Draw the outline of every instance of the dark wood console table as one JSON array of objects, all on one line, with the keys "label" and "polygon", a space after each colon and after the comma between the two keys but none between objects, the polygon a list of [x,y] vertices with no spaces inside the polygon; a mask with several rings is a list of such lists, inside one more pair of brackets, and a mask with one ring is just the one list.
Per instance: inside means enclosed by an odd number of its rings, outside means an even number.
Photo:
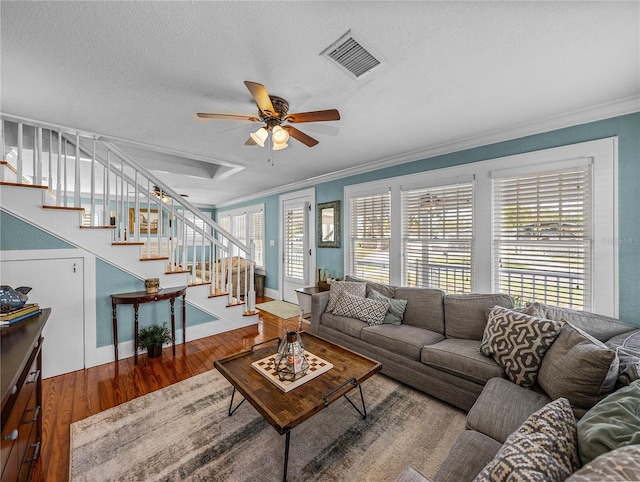
[{"label": "dark wood console table", "polygon": [[113,330],[115,354],[115,361],[118,361],[117,304],[133,304],[134,308],[134,363],[137,364],[138,360],[138,317],[139,305],[145,303],[149,303],[166,300],[170,300],[171,310],[171,323],[172,335],[173,353],[175,356],[175,308],[174,310],[175,299],[182,296],[182,319],[183,343],[186,343],[186,286],[166,288],[161,289],[156,293],[148,293],[144,291],[116,294],[111,295],[112,302],[113,322]]}]

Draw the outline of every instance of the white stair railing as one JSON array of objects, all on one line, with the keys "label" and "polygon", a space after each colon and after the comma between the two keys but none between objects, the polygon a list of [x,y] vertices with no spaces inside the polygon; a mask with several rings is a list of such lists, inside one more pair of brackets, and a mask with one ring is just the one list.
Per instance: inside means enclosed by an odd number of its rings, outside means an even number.
[{"label": "white stair railing", "polygon": [[47,187],[50,195],[45,203],[61,208],[85,208],[83,227],[108,227],[113,229],[113,243],[141,245],[142,259],[166,259],[165,272],[189,272],[190,284],[210,284],[210,295],[227,294],[229,305],[241,304],[240,297],[244,295],[244,308],[247,313],[255,312],[254,268],[255,250],[253,242],[246,245],[222,228],[206,214],[170,188],[120,148],[100,135],[12,116],[0,114],[0,145],[3,153],[0,181],[21,184],[31,184]]}]

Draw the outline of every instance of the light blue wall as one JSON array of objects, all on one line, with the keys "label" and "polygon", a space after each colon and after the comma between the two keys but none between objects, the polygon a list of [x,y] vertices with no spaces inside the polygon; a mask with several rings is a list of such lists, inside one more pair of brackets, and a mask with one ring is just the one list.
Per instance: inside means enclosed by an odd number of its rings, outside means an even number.
[{"label": "light blue wall", "polygon": [[[145,290],[144,281],[133,276],[97,258],[96,263],[96,347],[107,346],[113,344],[111,294]],[[23,221],[0,209],[0,251],[19,250],[66,249],[75,247]],[[140,327],[155,323],[170,322],[170,305],[168,300],[156,303],[141,305],[139,319]],[[133,340],[133,311],[132,306],[118,306],[118,318],[119,342]],[[187,294],[187,327],[193,326],[218,319],[188,303]],[[180,326],[181,320],[180,315],[181,301],[176,301],[176,327]]]},{"label": "light blue wall", "polygon": [[71,249],[75,247],[35,227],[26,223],[12,215],[0,209],[0,250],[28,250],[51,249]]},{"label": "light blue wall", "polygon": [[[132,292],[145,290],[144,280],[139,279],[97,258],[96,263],[96,309],[97,347],[112,345],[113,341],[112,330],[112,308],[110,294]],[[140,305],[139,312],[139,327],[166,322],[170,327],[170,302],[166,300],[153,303]],[[119,343],[132,340],[134,336],[134,311],[132,305],[117,305]],[[218,319],[187,303],[187,327],[193,326],[212,321]],[[181,312],[182,302],[180,298],[175,303],[176,330],[181,326]]]},{"label": "light blue wall", "polygon": [[[640,327],[640,310],[637,305],[640,298],[640,201],[640,113],[627,115],[475,148],[407,163],[316,185],[316,201],[319,203],[343,199],[343,188],[349,185],[458,165],[615,136],[619,138],[618,162],[619,244],[619,317],[626,322]],[[317,267],[328,269],[332,277],[343,277],[344,238],[340,248],[318,248],[316,258]],[[243,204],[267,203],[267,229],[274,233],[267,235],[278,243],[278,195],[251,201]],[[278,246],[270,247],[267,256],[267,265],[277,271]],[[278,281],[276,276],[272,276],[268,287],[277,289]],[[342,215],[344,224],[344,202],[342,202]],[[238,207],[229,205],[226,209]]]}]

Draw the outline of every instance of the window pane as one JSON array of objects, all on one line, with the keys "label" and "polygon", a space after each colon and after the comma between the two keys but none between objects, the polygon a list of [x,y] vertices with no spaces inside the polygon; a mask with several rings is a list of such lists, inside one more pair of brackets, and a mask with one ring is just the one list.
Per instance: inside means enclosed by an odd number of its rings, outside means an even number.
[{"label": "window pane", "polygon": [[471,293],[471,261],[473,226],[472,213],[473,187],[472,182],[403,191],[403,284],[407,286],[440,288],[449,293]]},{"label": "window pane", "polygon": [[351,273],[355,276],[369,280],[388,284],[390,281],[389,260],[391,234],[390,229],[391,214],[390,209],[390,192],[351,198]]},{"label": "window pane", "polygon": [[303,205],[299,207],[291,208],[285,210],[285,238],[284,255],[285,261],[284,266],[285,276],[289,278],[304,279],[304,240],[305,210]]},{"label": "window pane", "polygon": [[591,308],[591,240],[592,236],[591,191],[591,172],[590,165],[566,170],[503,178],[494,180],[494,261],[496,290],[512,294],[523,303],[537,301],[576,309],[587,310]]}]

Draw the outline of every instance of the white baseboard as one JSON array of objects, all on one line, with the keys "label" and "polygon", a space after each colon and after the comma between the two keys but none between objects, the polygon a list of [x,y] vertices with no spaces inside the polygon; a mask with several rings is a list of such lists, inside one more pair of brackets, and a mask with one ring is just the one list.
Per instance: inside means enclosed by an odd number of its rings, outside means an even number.
[{"label": "white baseboard", "polygon": [[[248,326],[258,323],[258,316],[248,316],[243,318],[242,322],[233,322],[220,319],[208,323],[204,323],[187,328],[187,342],[213,335]],[[99,347],[96,351],[96,361],[95,366],[115,361],[114,345]],[[131,340],[118,343],[118,352],[119,359],[122,359],[134,356],[134,342]],[[176,345],[182,345],[182,329],[176,329]]]}]

